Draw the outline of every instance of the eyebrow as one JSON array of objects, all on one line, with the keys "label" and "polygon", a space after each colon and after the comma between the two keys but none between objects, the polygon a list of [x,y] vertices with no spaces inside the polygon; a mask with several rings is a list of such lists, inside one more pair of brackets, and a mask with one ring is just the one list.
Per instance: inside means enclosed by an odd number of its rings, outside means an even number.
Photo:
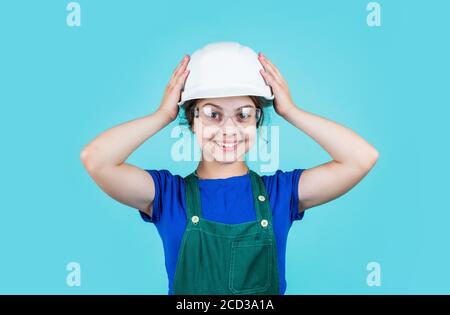
[{"label": "eyebrow", "polygon": [[[219,105],[211,103],[206,103],[202,105],[211,105],[218,108],[222,109],[224,108]],[[255,109],[255,106],[250,105],[252,104],[246,104],[248,105],[244,105],[236,108],[235,110],[238,110],[245,107],[254,107]]]}]

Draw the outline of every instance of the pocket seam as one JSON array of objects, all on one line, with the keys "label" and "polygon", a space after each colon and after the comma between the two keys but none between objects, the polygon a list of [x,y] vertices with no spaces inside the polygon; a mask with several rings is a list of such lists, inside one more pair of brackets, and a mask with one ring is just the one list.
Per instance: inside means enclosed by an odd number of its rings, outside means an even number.
[{"label": "pocket seam", "polygon": [[[241,293],[244,294],[255,293],[267,290],[271,285],[272,255],[273,248],[272,244],[272,240],[263,239],[265,240],[259,240],[249,241],[248,240],[249,244],[243,245],[248,241],[243,241],[237,242],[233,241],[231,247],[230,271],[229,276],[230,274],[229,283],[229,288],[233,293],[237,294]],[[267,249],[268,253],[267,274],[267,280],[265,285],[255,288],[248,289],[244,289],[238,290],[240,289],[235,288],[234,283],[235,268],[236,249],[244,247],[251,247],[260,246],[261,244],[264,247],[268,246],[269,248]]]}]

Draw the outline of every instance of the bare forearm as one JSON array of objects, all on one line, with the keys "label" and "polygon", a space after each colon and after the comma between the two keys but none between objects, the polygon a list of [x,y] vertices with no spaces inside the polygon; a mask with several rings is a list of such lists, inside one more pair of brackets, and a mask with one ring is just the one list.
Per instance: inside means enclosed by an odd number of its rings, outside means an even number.
[{"label": "bare forearm", "polygon": [[293,105],[284,116],[285,119],[308,135],[320,145],[323,149],[327,151],[334,160],[343,164],[347,163],[365,167],[370,166],[376,161],[378,154],[377,150],[365,140],[353,131],[337,123],[314,114],[305,111]]},{"label": "bare forearm", "polygon": [[164,111],[158,110],[151,114],[131,121],[126,122],[106,130],[85,146],[81,154],[82,160],[92,169],[97,169],[106,166],[111,166],[118,165],[124,162],[139,146],[173,120]]}]

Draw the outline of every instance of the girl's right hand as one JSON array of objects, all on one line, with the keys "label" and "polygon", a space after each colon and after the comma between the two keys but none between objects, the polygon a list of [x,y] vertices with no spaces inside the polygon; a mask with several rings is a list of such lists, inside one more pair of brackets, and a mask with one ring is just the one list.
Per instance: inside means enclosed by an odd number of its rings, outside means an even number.
[{"label": "girl's right hand", "polygon": [[178,114],[179,109],[178,102],[180,102],[181,93],[181,89],[183,88],[185,81],[189,73],[189,69],[186,69],[190,59],[189,55],[185,55],[182,60],[175,69],[165,90],[163,98],[159,108],[158,109],[168,114],[171,119],[175,120]]}]

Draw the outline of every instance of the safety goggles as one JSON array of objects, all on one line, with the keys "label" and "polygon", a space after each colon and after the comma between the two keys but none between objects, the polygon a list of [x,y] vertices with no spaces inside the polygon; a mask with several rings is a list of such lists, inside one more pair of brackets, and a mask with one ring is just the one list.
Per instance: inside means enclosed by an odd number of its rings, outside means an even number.
[{"label": "safety goggles", "polygon": [[204,125],[211,126],[222,126],[230,117],[236,125],[244,127],[255,125],[258,123],[261,117],[261,109],[250,106],[243,106],[232,112],[227,112],[220,108],[209,104],[206,104],[200,107],[197,106],[194,111],[194,117],[199,118]]}]

